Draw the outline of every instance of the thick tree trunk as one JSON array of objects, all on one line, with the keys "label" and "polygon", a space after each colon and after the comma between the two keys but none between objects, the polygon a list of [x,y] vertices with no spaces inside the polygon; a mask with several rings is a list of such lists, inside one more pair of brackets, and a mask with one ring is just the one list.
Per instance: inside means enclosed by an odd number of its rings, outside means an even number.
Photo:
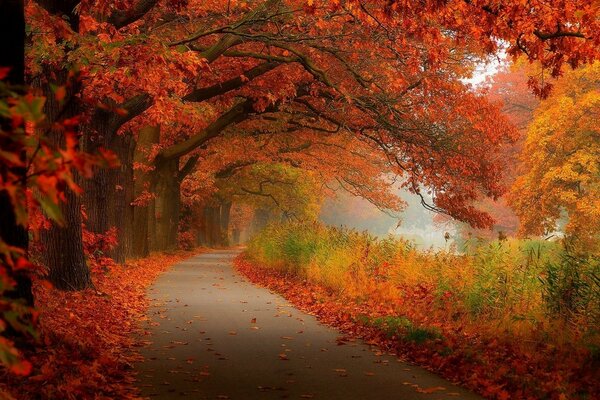
[{"label": "thick tree trunk", "polygon": [[131,175],[132,165],[131,138],[127,135],[117,135],[118,124],[114,113],[98,109],[94,114],[90,122],[84,131],[84,150],[89,153],[97,153],[99,149],[103,148],[114,152],[119,159],[120,163],[120,168],[96,168],[92,178],[84,182],[84,204],[87,216],[86,227],[91,232],[103,234],[113,228],[117,228],[117,247],[108,253],[116,262],[124,263],[125,255],[125,249],[127,238],[124,234],[125,224],[132,222],[126,218],[128,214],[126,204],[127,198],[124,188],[131,185],[133,179]]},{"label": "thick tree trunk", "polygon": [[[83,202],[87,216],[85,223],[87,229],[92,232],[104,234],[110,228],[109,223],[109,206],[114,197],[114,185],[111,185],[114,175],[113,170],[98,167],[94,169],[94,176],[83,183],[84,193],[83,198]],[[92,154],[97,153],[100,148],[115,150],[110,147],[114,134],[111,128],[111,115],[107,112],[103,111],[99,111],[94,113],[89,124],[83,127],[82,149],[86,152]]]},{"label": "thick tree trunk", "polygon": [[211,246],[216,247],[220,246],[221,238],[221,223],[220,219],[221,217],[220,208],[221,207],[217,206],[212,208],[211,214],[211,218],[209,221],[209,230],[210,236]]},{"label": "thick tree trunk", "polygon": [[111,171],[112,178],[111,185],[114,189],[114,199],[109,205],[109,226],[115,227],[118,241],[117,246],[110,252],[110,256],[118,263],[124,263],[127,254],[130,252],[133,228],[133,210],[131,203],[133,200],[133,161],[134,141],[130,133],[123,135],[116,135],[113,139],[113,144],[111,147],[116,151],[120,161],[120,168]]},{"label": "thick tree trunk", "polygon": [[180,191],[179,168],[179,159],[174,159],[162,163],[157,166],[156,174],[155,195],[156,193],[155,204],[156,228],[155,250],[162,251],[175,249],[177,245],[177,234],[180,210]]},{"label": "thick tree trunk", "polygon": [[[132,258],[145,257],[149,254],[150,249],[151,237],[149,227],[154,227],[154,223],[150,221],[150,215],[154,215],[153,207],[154,201],[150,199],[147,203],[133,206],[133,211],[132,248],[130,254]],[[156,126],[148,126],[140,130],[133,158],[134,163],[150,167],[151,163],[148,158],[151,149],[153,145],[158,143],[160,138],[160,129]],[[133,171],[134,177],[134,200],[145,194],[151,193],[151,172],[143,169],[138,169]]]},{"label": "thick tree trunk", "polygon": [[[107,232],[109,228],[109,203],[113,201],[114,194],[110,184],[112,176],[111,172],[104,168],[95,168],[93,177],[84,181],[82,185],[84,190],[83,199],[83,204],[87,218],[84,222],[87,230],[91,232],[103,234]],[[92,153],[88,147],[84,151]]]},{"label": "thick tree trunk", "polygon": [[207,240],[206,229],[206,221],[205,210],[203,206],[194,212],[194,224],[196,232],[196,246],[208,246]]},{"label": "thick tree trunk", "polygon": [[210,223],[212,219],[212,213],[215,209],[208,206],[204,206],[202,214],[203,214],[202,235],[204,240],[203,244],[210,248],[213,244],[211,241],[210,227]]},{"label": "thick tree trunk", "polygon": [[[82,238],[82,227],[81,198],[70,190],[65,191],[66,202],[60,204],[60,208],[63,215],[64,225],[60,226],[53,222],[50,228],[42,231],[40,237],[44,246],[43,259],[49,270],[49,280],[58,288],[64,290],[81,290],[92,286],[90,272],[84,254]],[[48,92],[45,110],[50,121],[54,121],[59,111],[59,106]],[[66,116],[78,115],[81,109],[76,96],[71,96],[62,113]],[[57,131],[52,131],[48,137],[54,146],[60,146],[64,145],[63,135]],[[76,175],[76,182],[81,179]]]},{"label": "thick tree trunk", "polygon": [[157,230],[156,207],[156,201],[154,198],[148,203],[147,216],[147,244],[149,252],[153,251],[157,251]]},{"label": "thick tree trunk", "polygon": [[[25,81],[24,70],[25,26],[23,0],[1,0],[0,5],[1,12],[0,17],[0,33],[3,38],[10,38],[10,40],[4,40],[0,42],[0,66],[11,68],[6,81],[14,85],[23,85]],[[17,224],[15,213],[7,192],[0,192],[0,240],[10,245],[21,249],[26,252],[28,245],[28,236],[26,228]],[[9,297],[23,299],[27,305],[33,306],[33,297],[31,287],[31,280],[25,271],[10,272],[16,282],[14,293],[9,293]],[[11,144],[9,140],[0,138],[0,148],[5,151],[10,151]],[[22,186],[26,185],[25,178],[27,171],[23,168],[11,171],[23,177]],[[10,131],[10,121],[0,121],[2,131]],[[4,165],[0,165],[0,176],[4,175],[6,171]]]},{"label": "thick tree trunk", "polygon": [[205,238],[205,244],[210,247],[217,247],[222,245],[221,224],[221,206],[207,205],[204,208],[204,224],[203,235]]},{"label": "thick tree trunk", "polygon": [[240,239],[241,233],[239,229],[238,228],[234,228],[232,231],[232,234],[231,245],[236,246],[240,245]]},{"label": "thick tree trunk", "polygon": [[44,248],[44,261],[49,269],[49,280],[58,288],[62,290],[81,290],[92,286],[90,272],[85,259],[82,242],[81,219],[81,204],[78,196],[70,191],[66,193],[67,203],[61,205],[65,225],[61,227],[55,224],[48,230],[42,231],[41,237]]},{"label": "thick tree trunk", "polygon": [[266,227],[269,222],[270,218],[270,213],[267,209],[258,208],[255,212],[252,223],[252,232],[254,233],[258,232]]},{"label": "thick tree trunk", "polygon": [[[90,272],[87,266],[83,250],[81,226],[82,222],[81,213],[81,199],[68,189],[65,195],[67,202],[60,205],[65,224],[61,226],[53,223],[49,230],[41,231],[41,241],[45,248],[42,257],[49,270],[49,279],[57,288],[65,290],[79,290],[92,286]],[[38,86],[42,89],[47,100],[44,109],[48,121],[55,122],[60,114],[64,119],[81,114],[82,108],[78,96],[81,91],[81,86],[80,82],[72,81],[68,87],[65,104],[59,105],[56,101],[48,82],[39,82]],[[76,1],[38,0],[38,3],[52,14],[60,16],[68,20],[70,25],[74,31],[78,31],[79,17],[75,10]],[[55,84],[66,85],[68,76],[66,70],[50,71],[44,76],[56,78]],[[48,137],[53,145],[60,146],[65,141],[61,132],[52,131]],[[76,180],[80,179],[76,176]]]}]

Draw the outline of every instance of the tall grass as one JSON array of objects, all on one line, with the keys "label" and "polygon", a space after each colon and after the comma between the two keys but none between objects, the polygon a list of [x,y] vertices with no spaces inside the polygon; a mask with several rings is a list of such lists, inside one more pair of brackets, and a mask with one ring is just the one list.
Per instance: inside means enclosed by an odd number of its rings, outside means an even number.
[{"label": "tall grass", "polygon": [[392,237],[376,238],[364,232],[323,226],[322,224],[290,223],[283,225],[272,225],[251,240],[248,247],[248,254],[259,265],[299,276],[359,301],[380,300],[396,306],[397,311],[414,320],[428,321],[436,325],[459,326],[466,331],[501,337],[528,345],[532,340],[550,342],[560,345],[566,343],[598,349],[600,334],[600,261],[594,257],[577,254],[555,242],[511,239],[491,242],[468,240],[462,255],[444,251],[420,251],[408,241]]}]

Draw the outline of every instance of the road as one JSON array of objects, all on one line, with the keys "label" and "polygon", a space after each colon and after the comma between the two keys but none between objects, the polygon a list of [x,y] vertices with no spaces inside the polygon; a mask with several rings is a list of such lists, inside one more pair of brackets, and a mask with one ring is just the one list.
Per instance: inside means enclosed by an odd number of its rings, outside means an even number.
[{"label": "road", "polygon": [[153,399],[232,399],[236,400],[267,399],[342,399],[346,400],[393,399],[478,399],[482,398],[423,369],[398,360],[358,341],[338,345],[339,332],[318,322],[315,318],[296,309],[280,296],[250,283],[233,269],[232,261],[239,252],[233,250],[222,250],[203,254],[180,263],[159,278],[148,291],[151,304],[146,330],[152,333],[143,338],[151,342],[140,350],[146,360],[135,365],[142,394]]}]

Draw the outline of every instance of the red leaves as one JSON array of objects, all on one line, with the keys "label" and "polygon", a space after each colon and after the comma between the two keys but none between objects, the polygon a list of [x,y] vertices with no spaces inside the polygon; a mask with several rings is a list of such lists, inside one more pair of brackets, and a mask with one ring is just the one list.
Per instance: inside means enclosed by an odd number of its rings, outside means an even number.
[{"label": "red leaves", "polygon": [[[378,346],[384,351],[392,351],[420,364],[425,365],[453,381],[457,381],[491,399],[530,398],[539,398],[543,395],[555,399],[567,399],[570,393],[586,390],[593,396],[597,394],[598,386],[593,384],[595,373],[580,361],[586,358],[574,350],[539,347],[524,349],[505,341],[491,340],[472,330],[446,322],[432,325],[436,315],[432,310],[434,293],[429,286],[403,287],[403,301],[390,309],[390,301],[373,290],[367,300],[362,296],[360,302],[350,295],[342,296],[312,282],[287,274],[282,274],[273,269],[263,269],[254,265],[242,256],[235,260],[235,267],[253,282],[267,287],[281,294],[296,306],[304,311],[317,316],[321,321],[337,328],[347,334],[364,339],[367,343]],[[362,322],[365,318],[375,319],[399,313],[410,315],[410,320],[438,328],[444,337],[427,341],[422,344],[396,337],[391,338],[384,332],[385,326],[378,327]],[[431,394],[445,389],[441,387],[422,388],[417,386],[415,390],[420,393]],[[372,372],[365,372],[368,377]]]},{"label": "red leaves", "polygon": [[65,98],[67,93],[66,90],[67,89],[63,86],[60,86],[56,88],[54,92],[55,97],[58,102],[62,102]]},{"label": "red leaves", "polygon": [[[43,281],[36,282],[35,289],[43,323],[41,330],[42,337],[38,348],[25,355],[30,361],[13,366],[13,372],[24,375],[31,372],[30,377],[16,377],[3,372],[0,376],[12,393],[20,400],[43,398],[53,399],[100,398],[134,399],[138,397],[132,386],[133,379],[131,366],[136,356],[130,352],[136,344],[132,338],[137,321],[141,320],[147,306],[147,301],[144,295],[146,287],[162,272],[178,261],[190,256],[190,253],[179,252],[175,255],[160,255],[130,263],[126,266],[113,266],[109,277],[94,260],[92,267],[96,289],[82,292],[64,292],[53,289]],[[93,236],[93,240],[105,240],[104,246],[110,246],[115,235],[107,235],[102,238]],[[3,344],[0,337],[0,351]]]},{"label": "red leaves", "polygon": [[0,67],[0,80],[4,80],[8,75],[10,71],[10,68],[8,67]]}]

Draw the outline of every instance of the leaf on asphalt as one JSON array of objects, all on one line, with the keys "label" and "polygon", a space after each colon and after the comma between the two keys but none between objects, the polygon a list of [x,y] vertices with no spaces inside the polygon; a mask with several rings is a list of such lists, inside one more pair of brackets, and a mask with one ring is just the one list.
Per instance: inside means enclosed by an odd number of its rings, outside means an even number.
[{"label": "leaf on asphalt", "polygon": [[437,386],[438,387],[422,388],[417,388],[416,391],[420,393],[429,394],[437,392],[446,390],[446,388],[445,387]]}]

